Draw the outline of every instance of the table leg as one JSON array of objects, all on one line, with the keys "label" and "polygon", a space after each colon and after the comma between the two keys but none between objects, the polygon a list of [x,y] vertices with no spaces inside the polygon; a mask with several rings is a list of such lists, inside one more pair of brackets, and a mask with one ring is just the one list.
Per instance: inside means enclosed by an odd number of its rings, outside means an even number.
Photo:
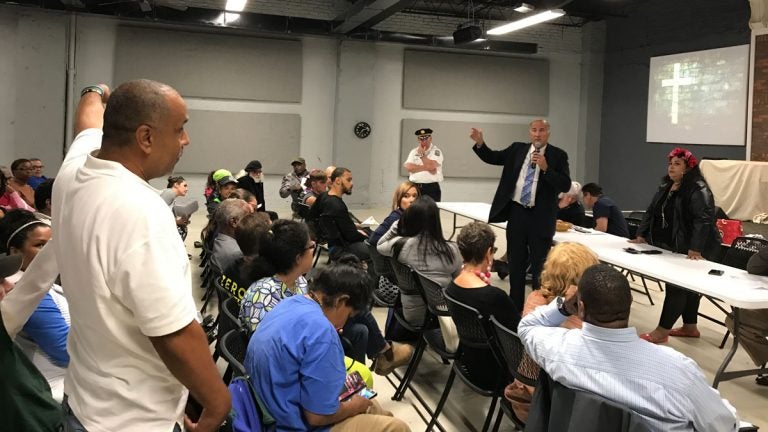
[{"label": "table leg", "polygon": [[452,213],[453,215],[453,223],[452,232],[448,239],[446,240],[451,241],[455,234],[457,229],[457,215],[456,213]]},{"label": "table leg", "polygon": [[732,307],[733,313],[733,332],[732,330],[733,339],[732,346],[719,368],[714,378],[713,387],[716,389],[721,381],[729,379],[725,370],[735,354],[738,347],[740,332],[740,317],[739,308]]}]

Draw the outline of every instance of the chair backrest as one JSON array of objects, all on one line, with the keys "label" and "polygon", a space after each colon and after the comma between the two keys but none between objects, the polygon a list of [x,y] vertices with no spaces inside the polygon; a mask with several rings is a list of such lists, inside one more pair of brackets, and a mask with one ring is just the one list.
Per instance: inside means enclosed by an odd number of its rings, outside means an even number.
[{"label": "chair backrest", "polygon": [[444,292],[444,295],[447,302],[448,309],[456,327],[459,337],[461,345],[474,348],[485,349],[492,349],[491,342],[492,338],[490,333],[486,330],[488,325],[487,320],[477,309],[453,299],[448,293]]},{"label": "chair backrest", "polygon": [[397,280],[397,284],[400,289],[401,293],[409,295],[416,295],[420,294],[418,284],[415,273],[410,267],[398,261],[393,257],[389,257],[389,261],[393,270]]},{"label": "chair backrest", "polygon": [[644,211],[632,211],[627,217],[635,219],[639,219],[641,222],[644,217],[646,212]]},{"label": "chair backrest", "polygon": [[551,379],[546,373],[542,372],[533,399],[525,430],[535,432],[547,432],[551,431],[568,432],[601,432],[605,431],[628,432],[650,432],[651,428],[647,424],[646,420],[630,409],[593,393],[571,389]]},{"label": "chair backrest", "polygon": [[245,328],[239,319],[240,306],[233,297],[227,297],[221,305],[219,319],[219,335],[224,335],[234,329],[243,329]]},{"label": "chair backrest", "polygon": [[425,298],[429,311],[433,314],[439,316],[450,316],[447,303],[443,294],[443,288],[436,282],[424,275],[416,271],[417,276]]},{"label": "chair backrest", "polygon": [[732,243],[725,255],[722,264],[742,269],[746,269],[748,260],[757,252],[768,245],[768,240],[749,237],[737,237]]},{"label": "chair backrest", "polygon": [[391,282],[396,282],[396,277],[393,269],[388,258],[380,254],[377,249],[375,245],[371,245],[366,240],[366,243],[372,263],[374,267],[374,270],[377,275],[387,277]]},{"label": "chair backrest", "polygon": [[493,315],[490,320],[494,330],[496,343],[510,374],[524,384],[531,386],[536,386],[539,378],[540,368],[527,354],[523,345],[516,333],[503,325]]},{"label": "chair backrest", "polygon": [[637,231],[642,221],[642,218],[625,217],[628,226],[629,236],[630,239],[634,239],[636,237]]},{"label": "chair backrest", "polygon": [[246,355],[249,338],[246,331],[242,329],[232,329],[224,335],[222,339],[221,350],[222,357],[230,364],[234,371],[234,376],[247,376],[246,370],[243,364]]}]

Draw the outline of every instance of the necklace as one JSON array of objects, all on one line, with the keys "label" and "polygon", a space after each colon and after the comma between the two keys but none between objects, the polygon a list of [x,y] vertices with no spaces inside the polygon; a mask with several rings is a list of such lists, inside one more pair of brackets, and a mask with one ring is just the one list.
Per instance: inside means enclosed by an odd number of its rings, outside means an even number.
[{"label": "necklace", "polygon": [[662,205],[661,215],[662,217],[662,228],[666,228],[670,226],[666,218],[666,210],[669,203],[670,199],[673,199],[676,194],[677,190],[674,190],[670,189]]}]

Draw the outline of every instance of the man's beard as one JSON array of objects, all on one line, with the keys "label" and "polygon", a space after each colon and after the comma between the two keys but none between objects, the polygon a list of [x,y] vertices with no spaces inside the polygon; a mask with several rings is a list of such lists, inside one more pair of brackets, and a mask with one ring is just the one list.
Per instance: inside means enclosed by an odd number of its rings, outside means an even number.
[{"label": "man's beard", "polygon": [[350,188],[345,188],[343,191],[343,193],[347,195],[351,195],[352,191],[352,189]]}]

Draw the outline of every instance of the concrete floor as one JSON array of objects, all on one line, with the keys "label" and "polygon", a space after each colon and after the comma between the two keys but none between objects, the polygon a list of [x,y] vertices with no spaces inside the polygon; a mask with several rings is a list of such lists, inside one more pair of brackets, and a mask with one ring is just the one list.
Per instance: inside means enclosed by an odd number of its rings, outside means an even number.
[{"label": "concrete floor", "polygon": [[[475,431],[480,429],[488,409],[489,400],[475,394],[457,379],[439,421],[447,431]],[[768,387],[756,385],[752,376],[720,383],[719,389],[723,397],[729,400],[737,409],[740,419],[768,428],[768,412],[765,408],[768,400]],[[710,382],[727,351],[717,349],[725,331],[722,327],[704,320],[700,324],[702,339],[670,338],[669,346],[689,356],[697,362]],[[435,408],[450,371],[450,366],[444,365],[434,353],[428,350],[424,355],[413,383],[431,408]],[[423,410],[418,402],[409,392],[402,401],[396,402],[390,399],[395,389],[384,377],[375,376],[375,390],[379,393],[378,400],[383,406],[408,423],[415,432],[426,428]],[[651,306],[645,294],[635,293],[630,324],[640,332],[651,331],[657,324],[664,296],[655,283],[648,284],[656,306]],[[199,249],[194,249],[193,244],[206,220],[203,208],[192,220],[187,241],[187,249],[193,256],[193,293],[198,301],[203,292],[199,287]],[[351,209],[360,220],[372,216],[379,222],[390,212],[387,208]],[[729,370],[754,368],[752,362],[743,350],[739,349],[730,365]],[[287,202],[273,202],[269,206],[283,217],[291,215]],[[723,317],[721,313],[705,300],[701,304],[701,311],[715,317]],[[373,312],[382,329],[386,316],[386,309],[374,308]],[[452,221],[448,214],[442,213],[443,231],[449,236]],[[502,231],[497,230],[497,246],[500,252],[505,250],[505,239]],[[509,289],[508,281],[500,281],[494,273],[492,283],[505,290]],[[505,418],[501,430],[508,431],[516,430],[511,422]],[[219,365],[223,371],[224,364],[220,360]],[[638,281],[634,286],[642,288]]]}]

